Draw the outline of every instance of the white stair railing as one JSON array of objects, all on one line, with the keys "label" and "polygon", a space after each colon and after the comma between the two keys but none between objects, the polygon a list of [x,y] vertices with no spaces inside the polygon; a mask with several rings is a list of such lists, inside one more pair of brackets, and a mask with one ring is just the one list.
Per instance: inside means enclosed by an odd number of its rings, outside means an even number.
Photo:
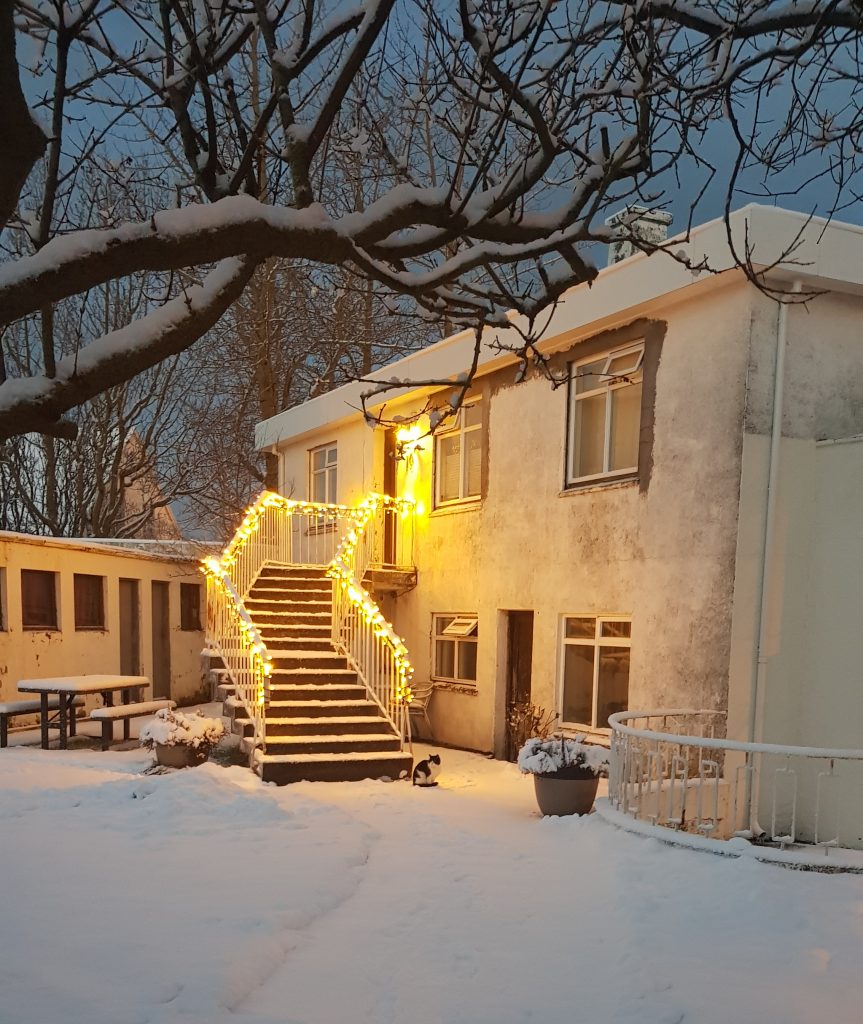
[{"label": "white stair railing", "polygon": [[362,582],[369,567],[384,563],[385,528],[386,516],[396,514],[405,521],[412,516],[416,503],[411,499],[370,494],[355,511],[355,518],[328,569],[328,575],[334,579],[332,638],[335,647],[343,652],[357,672],[360,680],[399,735],[403,747],[410,742],[408,706],[411,700],[410,682],[413,672],[405,643],[397,635]]},{"label": "white stair railing", "polygon": [[297,501],[285,498],[274,492],[264,491],[247,511],[233,538],[219,560],[241,598],[245,597],[265,565],[269,563],[303,565],[328,565],[333,559],[341,541],[344,530],[355,518],[357,510],[344,505]]},{"label": "white stair railing", "polygon": [[254,741],[251,749],[266,749],[265,709],[269,699],[269,685],[272,663],[264,643],[226,571],[215,558],[208,558],[203,566],[207,577],[207,616],[209,649],[217,651],[230,675],[235,688],[235,699],[239,700],[254,728]]},{"label": "white stair railing", "polygon": [[207,558],[201,565],[207,579],[207,644],[220,655],[234,685],[236,697],[254,726],[254,747],[266,750],[266,709],[270,699],[271,656],[243,601],[265,565],[328,566],[328,575],[335,579],[333,607],[333,637],[337,647],[347,655],[370,693],[402,737],[407,736],[410,666],[406,649],[360,581],[370,567],[404,568],[413,563],[412,499],[395,499],[373,493],[357,507],[290,500],[274,492],[264,491],[252,505],[220,558]]}]

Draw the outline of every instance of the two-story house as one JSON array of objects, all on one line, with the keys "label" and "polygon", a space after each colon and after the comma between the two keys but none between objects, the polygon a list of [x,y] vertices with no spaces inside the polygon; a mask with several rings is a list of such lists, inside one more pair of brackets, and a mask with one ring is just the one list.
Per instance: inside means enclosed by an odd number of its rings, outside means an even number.
[{"label": "two-story house", "polygon": [[[430,432],[427,410],[445,406],[456,391],[438,382],[457,379],[471,364],[474,336],[459,333],[380,370],[375,378],[408,382],[368,401],[388,426],[371,429],[360,410],[369,383],[354,382],[260,423],[257,446],[279,454],[281,494],[315,502],[356,504],[371,490],[415,498],[414,534],[415,586],[381,592],[379,605],[409,649],[417,680],[435,683],[429,710],[436,740],[503,756],[511,752],[507,709],[525,700],[556,714],[565,728],[607,736],[609,715],[630,708],[696,708],[728,712],[727,730],[742,739],[863,747],[863,690],[856,643],[863,589],[863,234],[856,226],[811,221],[793,212],[752,205],[732,215],[732,237],[765,275],[760,289],[734,264],[723,222],[709,222],[677,245],[697,263],[704,255],[714,272],[694,272],[664,254],[636,255],[603,269],[592,286],[573,289],[554,310],[540,346],[561,384],[555,388],[537,371],[518,382],[518,361],[496,345],[508,332],[487,331],[470,391],[457,414]],[[776,302],[769,290],[796,291],[808,301]]]}]

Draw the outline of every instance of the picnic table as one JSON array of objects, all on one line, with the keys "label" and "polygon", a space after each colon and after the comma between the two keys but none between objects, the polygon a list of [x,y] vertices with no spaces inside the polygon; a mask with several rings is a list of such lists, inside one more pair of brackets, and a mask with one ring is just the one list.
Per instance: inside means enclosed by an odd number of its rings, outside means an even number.
[{"label": "picnic table", "polygon": [[112,707],[114,694],[121,693],[123,704],[129,704],[138,690],[150,685],[149,677],[128,675],[107,675],[92,674],[86,675],[24,680],[19,681],[17,689],[21,692],[41,694],[41,744],[43,749],[49,749],[49,699],[53,694],[59,699],[59,737],[61,750],[67,747],[68,724],[70,712],[74,713],[73,705],[76,698],[84,695],[101,694],[106,707]]}]

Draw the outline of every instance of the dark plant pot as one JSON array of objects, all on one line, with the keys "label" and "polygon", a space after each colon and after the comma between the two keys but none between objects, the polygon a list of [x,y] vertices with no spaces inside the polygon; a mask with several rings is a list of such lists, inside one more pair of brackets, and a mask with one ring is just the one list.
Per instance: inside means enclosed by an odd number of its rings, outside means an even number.
[{"label": "dark plant pot", "polygon": [[534,775],[535,792],[540,811],[544,816],[580,815],[589,813],[593,806],[600,778],[580,768],[562,770],[556,773]]},{"label": "dark plant pot", "polygon": [[184,744],[167,745],[156,743],[156,753],[157,763],[162,766],[180,769],[194,766],[204,763],[208,757],[208,750],[204,748],[197,748]]}]

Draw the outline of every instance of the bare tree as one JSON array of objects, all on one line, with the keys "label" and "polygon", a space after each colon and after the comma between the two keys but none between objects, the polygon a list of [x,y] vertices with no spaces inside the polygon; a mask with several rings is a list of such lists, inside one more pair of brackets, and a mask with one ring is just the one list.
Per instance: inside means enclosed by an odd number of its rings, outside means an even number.
[{"label": "bare tree", "polygon": [[277,458],[254,450],[255,423],[347,381],[365,376],[374,368],[429,341],[428,325],[416,318],[399,316],[386,309],[369,281],[353,277],[338,268],[324,276],[313,267],[299,263],[271,260],[259,266],[247,290],[192,354],[186,371],[197,382],[193,394],[184,401],[186,419],[200,446],[193,471],[197,483],[187,505],[198,528],[222,536],[236,521],[237,514],[261,488],[278,488]]},{"label": "bare tree", "polygon": [[[396,303],[410,300],[430,316],[481,329],[506,323],[507,309],[524,314],[519,353],[531,359],[543,309],[573,284],[590,282],[597,272],[590,247],[609,241],[608,213],[629,199],[661,206],[685,171],[693,205],[723,165],[706,160],[701,144],[715,124],[729,122],[737,151],[726,173],[730,204],[741,185],[776,192],[787,187],[790,168],[833,183],[835,208],[855,196],[863,104],[859,103],[861,6],[847,0],[803,0],[786,6],[755,0],[548,3],[544,0],[452,0],[448,3],[378,0],[340,6],[319,0],[163,0],[158,4],[121,0],[19,0],[0,9],[0,62],[5,74],[0,117],[23,126],[26,145],[0,163],[0,212],[9,213],[48,137],[49,189],[55,152],[61,176],[86,157],[104,170],[121,145],[136,160],[161,150],[176,186],[177,208],[153,208],[98,228],[79,225],[0,269],[0,326],[114,281],[147,273],[166,275],[168,286],[132,324],[90,339],[60,359],[47,331],[39,366],[17,380],[0,366],[0,437],[33,430],[71,434],[75,425],[62,418],[73,407],[186,349],[211,328],[252,281],[255,268],[274,257],[339,268],[377,283]],[[50,134],[26,123],[26,98],[15,68],[13,13],[20,31],[53,69],[54,89],[35,105],[53,120]],[[376,198],[359,203],[348,188],[334,190],[331,166],[347,150],[382,167]],[[67,146],[61,129],[84,114],[91,124]],[[263,195],[256,168],[263,155],[273,167]],[[56,204],[43,193],[41,223]]]}]

